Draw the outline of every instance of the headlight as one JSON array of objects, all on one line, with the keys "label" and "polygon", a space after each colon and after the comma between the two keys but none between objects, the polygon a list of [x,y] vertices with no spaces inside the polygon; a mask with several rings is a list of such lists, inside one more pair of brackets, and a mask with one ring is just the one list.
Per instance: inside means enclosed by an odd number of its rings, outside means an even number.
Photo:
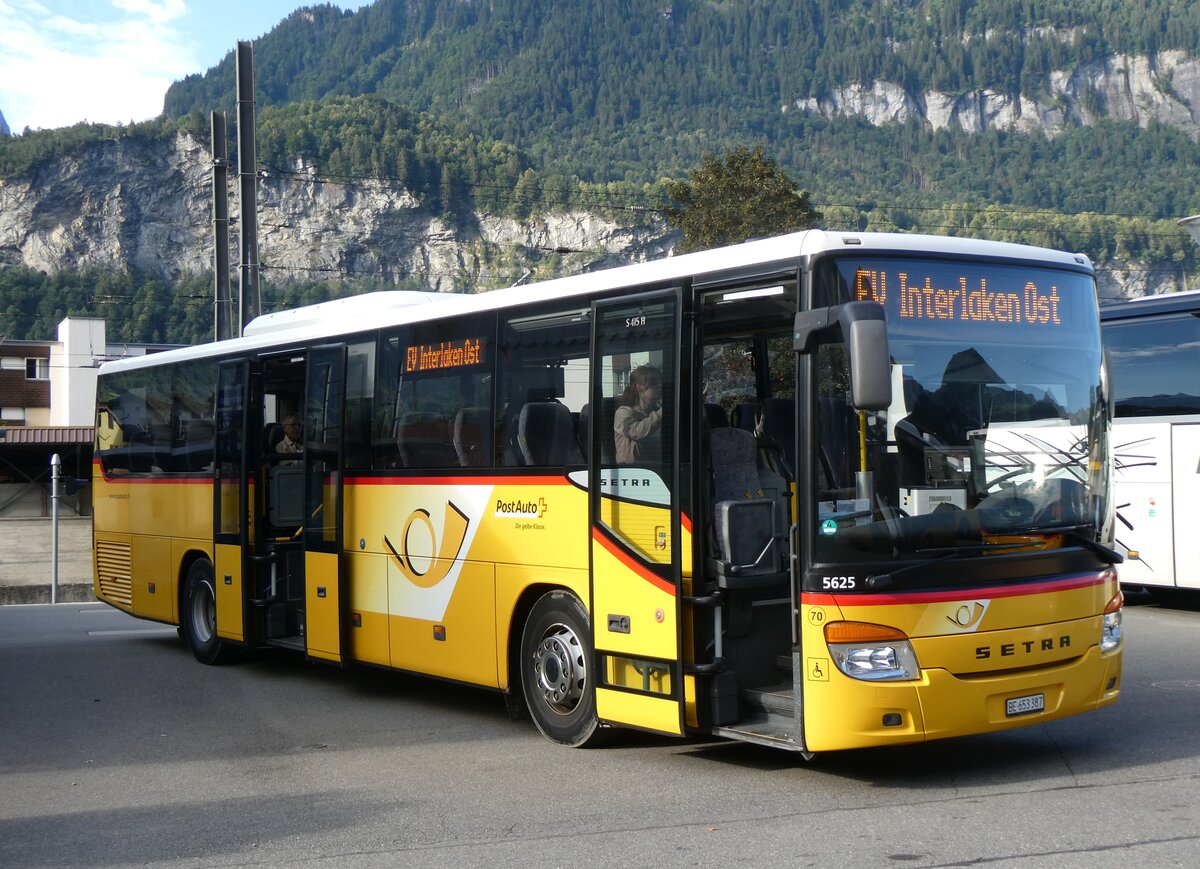
[{"label": "headlight", "polygon": [[859,622],[834,622],[825,627],[825,636],[833,662],[842,673],[853,678],[868,681],[914,680],[919,678],[919,667],[913,647],[904,633],[893,628]]},{"label": "headlight", "polygon": [[1103,653],[1111,652],[1119,648],[1122,642],[1123,593],[1118,592],[1105,608],[1102,625],[1102,634],[1100,642],[1100,648]]}]

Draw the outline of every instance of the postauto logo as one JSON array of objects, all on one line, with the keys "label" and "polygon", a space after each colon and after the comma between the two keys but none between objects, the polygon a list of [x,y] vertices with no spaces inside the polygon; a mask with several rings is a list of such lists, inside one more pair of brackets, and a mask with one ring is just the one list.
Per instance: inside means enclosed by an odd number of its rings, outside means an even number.
[{"label": "postauto logo", "polygon": [[539,497],[537,501],[529,500],[510,500],[496,499],[494,516],[505,518],[542,518],[547,511],[548,507],[545,497]]}]

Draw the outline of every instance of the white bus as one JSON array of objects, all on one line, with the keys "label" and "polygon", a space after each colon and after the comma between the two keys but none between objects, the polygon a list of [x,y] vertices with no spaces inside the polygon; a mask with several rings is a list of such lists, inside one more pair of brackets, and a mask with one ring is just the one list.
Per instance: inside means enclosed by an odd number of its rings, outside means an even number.
[{"label": "white bus", "polygon": [[1112,371],[1115,412],[1112,446],[1115,465],[1116,543],[1127,559],[1118,572],[1123,585],[1151,590],[1200,589],[1200,373],[1200,290],[1163,296],[1149,297],[1101,308],[1103,338]]}]

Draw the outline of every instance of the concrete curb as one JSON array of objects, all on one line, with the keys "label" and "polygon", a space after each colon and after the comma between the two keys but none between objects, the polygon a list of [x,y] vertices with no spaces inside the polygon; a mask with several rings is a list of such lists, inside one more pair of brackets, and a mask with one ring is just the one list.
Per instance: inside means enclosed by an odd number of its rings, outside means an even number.
[{"label": "concrete curb", "polygon": [[[50,603],[50,583],[13,586],[0,586],[0,605],[21,604],[43,604]],[[78,602],[91,602],[96,600],[92,583],[60,583],[57,592],[57,601],[61,603]]]}]

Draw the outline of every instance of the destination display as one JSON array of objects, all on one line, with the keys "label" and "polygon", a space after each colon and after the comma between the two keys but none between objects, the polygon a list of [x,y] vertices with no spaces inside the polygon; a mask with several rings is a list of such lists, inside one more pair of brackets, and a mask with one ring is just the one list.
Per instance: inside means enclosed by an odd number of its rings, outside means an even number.
[{"label": "destination display", "polygon": [[982,323],[1016,323],[1052,327],[1062,325],[1059,286],[1043,274],[1040,280],[1025,280],[1023,285],[1013,286],[1021,280],[1019,275],[1003,275],[1008,280],[989,280],[987,276],[957,274],[942,267],[937,275],[923,274],[916,269],[903,267],[892,270],[858,267],[854,277],[854,299],[880,302],[903,320],[955,320]]},{"label": "destination display", "polygon": [[436,344],[421,344],[407,347],[405,353],[406,364],[405,373],[411,373],[437,371],[475,366],[483,362],[483,342],[481,338],[469,338],[459,341],[443,341]]}]

